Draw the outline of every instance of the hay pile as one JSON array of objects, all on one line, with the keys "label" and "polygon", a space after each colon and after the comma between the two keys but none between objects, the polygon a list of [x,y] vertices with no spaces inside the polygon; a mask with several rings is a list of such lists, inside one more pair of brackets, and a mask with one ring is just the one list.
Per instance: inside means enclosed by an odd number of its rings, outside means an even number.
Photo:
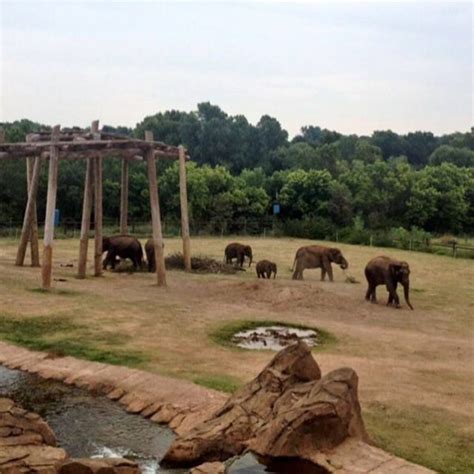
[{"label": "hay pile", "polygon": [[[200,255],[191,258],[191,267],[193,272],[200,273],[218,273],[233,274],[241,270],[241,269],[216,260],[206,256]],[[177,269],[184,270],[184,259],[182,253],[177,252],[165,257],[165,263],[166,269],[171,270]]]}]

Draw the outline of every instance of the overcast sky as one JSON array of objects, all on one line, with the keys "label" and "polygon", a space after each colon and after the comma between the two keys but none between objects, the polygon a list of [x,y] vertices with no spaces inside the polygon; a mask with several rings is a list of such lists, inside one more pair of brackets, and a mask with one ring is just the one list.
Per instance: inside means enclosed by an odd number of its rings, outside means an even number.
[{"label": "overcast sky", "polygon": [[391,129],[398,132],[429,129],[437,134],[469,129],[473,123],[472,2],[348,3],[265,3],[66,2],[10,2],[1,0],[1,84],[0,121],[27,118],[44,123],[85,126],[98,117],[102,124],[133,126],[145,116],[169,109],[195,110],[198,102],[209,101],[232,115],[243,114],[255,124],[262,114],[273,115],[293,135],[304,125],[315,125],[348,133],[369,134],[375,129]]}]

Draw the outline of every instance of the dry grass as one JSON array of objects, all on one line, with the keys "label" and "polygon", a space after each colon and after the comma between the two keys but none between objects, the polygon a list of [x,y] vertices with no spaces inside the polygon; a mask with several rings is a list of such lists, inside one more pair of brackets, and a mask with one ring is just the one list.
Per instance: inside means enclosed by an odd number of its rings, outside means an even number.
[{"label": "dry grass", "polygon": [[[235,275],[188,275],[179,271],[168,272],[168,289],[157,289],[154,275],[139,272],[134,274],[108,272],[101,278],[75,279],[78,242],[70,240],[57,241],[54,251],[54,277],[68,280],[54,283],[58,291],[47,294],[33,290],[40,285],[40,269],[14,267],[15,241],[0,240],[0,315],[9,318],[53,317],[60,316],[93,333],[93,343],[100,348],[111,348],[106,339],[126,335],[119,348],[124,351],[138,351],[144,356],[145,368],[228,390],[250,379],[273,355],[268,352],[239,351],[215,343],[209,336],[223,324],[246,320],[276,320],[318,327],[335,335],[338,342],[314,354],[324,373],[340,366],[352,366],[359,373],[361,402],[374,438],[387,449],[444,472],[473,472],[467,458],[456,454],[473,448],[474,425],[473,402],[473,362],[474,266],[471,260],[455,260],[449,257],[387,249],[339,245],[351,265],[346,272],[334,268],[335,283],[319,282],[319,270],[306,271],[304,282],[292,282],[290,269],[296,248],[310,242],[297,239],[239,239],[199,238],[192,241],[193,253],[208,256],[222,262],[224,246],[234,239],[252,245],[255,261],[265,258],[278,263],[277,280],[257,280],[254,266]],[[367,304],[364,299],[365,289],[364,266],[369,259],[382,253],[409,261],[412,271],[412,300],[415,310],[386,308],[386,291],[379,286],[379,305]],[[421,423],[430,427],[417,439],[416,450],[410,438],[400,439],[403,433],[416,433]],[[167,239],[165,248],[168,254],[181,251],[179,239]],[[63,340],[76,337],[74,332],[57,335]],[[75,268],[61,267],[60,263],[73,263]],[[346,283],[347,276],[361,284]]]}]

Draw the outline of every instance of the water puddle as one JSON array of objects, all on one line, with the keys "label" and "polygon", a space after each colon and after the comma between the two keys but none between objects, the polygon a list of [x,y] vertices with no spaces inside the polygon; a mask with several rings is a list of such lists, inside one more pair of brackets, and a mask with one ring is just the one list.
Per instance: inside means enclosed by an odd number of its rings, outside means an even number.
[{"label": "water puddle", "polygon": [[247,349],[254,349],[259,350],[264,349],[278,351],[287,346],[295,343],[300,339],[304,341],[308,346],[313,347],[319,345],[318,333],[314,330],[308,330],[276,325],[274,326],[263,326],[248,330],[237,332],[232,338],[232,342],[239,347]]}]

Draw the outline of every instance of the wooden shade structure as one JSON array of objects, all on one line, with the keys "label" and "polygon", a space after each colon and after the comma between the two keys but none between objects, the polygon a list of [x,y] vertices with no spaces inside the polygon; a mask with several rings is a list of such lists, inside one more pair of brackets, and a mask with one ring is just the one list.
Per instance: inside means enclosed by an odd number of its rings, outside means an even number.
[{"label": "wooden shade structure", "polygon": [[0,129],[0,161],[8,159],[25,159],[27,163],[28,198],[15,265],[23,266],[28,242],[31,246],[32,266],[39,266],[38,235],[36,204],[41,162],[45,160],[49,161],[48,183],[42,265],[42,288],[47,289],[51,288],[52,272],[52,257],[54,234],[54,216],[56,201],[59,161],[69,159],[85,159],[86,168],[79,251],[78,278],[85,278],[87,265],[88,239],[92,207],[94,205],[94,276],[102,275],[102,170],[104,158],[122,159],[120,218],[120,232],[126,234],[128,227],[128,174],[130,161],[146,161],[150,194],[150,202],[158,286],[166,286],[166,277],[163,250],[163,241],[156,170],[156,159],[168,159],[179,160],[179,167],[183,253],[186,271],[191,271],[191,262],[185,161],[190,158],[182,146],[177,147],[153,140],[152,132],[146,132],[145,140],[136,139],[99,131],[99,121],[93,121],[89,133],[79,129],[68,129],[61,131],[59,126],[53,127],[52,132],[41,132],[29,134],[25,143],[4,143],[4,133]]}]

